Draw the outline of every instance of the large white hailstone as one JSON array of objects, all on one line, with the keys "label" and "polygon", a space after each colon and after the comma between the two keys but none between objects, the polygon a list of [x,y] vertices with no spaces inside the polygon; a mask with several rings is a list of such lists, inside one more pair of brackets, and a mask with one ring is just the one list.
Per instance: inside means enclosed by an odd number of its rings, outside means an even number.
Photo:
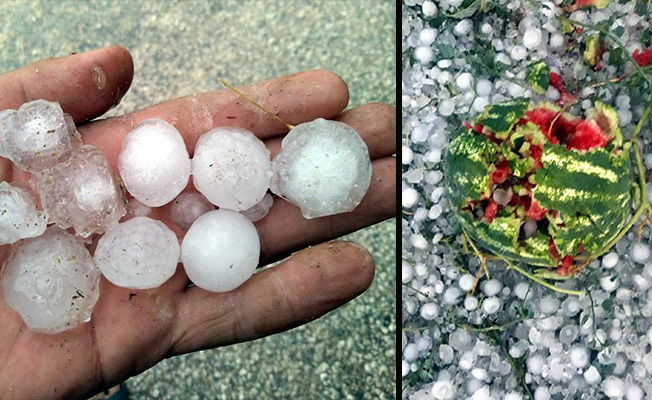
[{"label": "large white hailstone", "polygon": [[181,258],[187,275],[194,284],[204,289],[215,292],[225,292],[235,289],[251,277],[258,263],[260,251],[260,244],[258,234],[253,224],[245,217],[238,212],[220,209],[208,212],[197,219],[186,233],[181,246]]},{"label": "large white hailstone", "polygon": [[196,192],[186,192],[181,194],[173,201],[170,212],[172,221],[180,228],[185,230],[189,228],[198,217],[210,211],[215,209],[214,205],[209,202],[204,196]]},{"label": "large white hailstone", "polygon": [[13,186],[4,181],[0,183],[0,245],[13,243],[24,238],[39,236],[45,232],[47,222],[45,213],[39,212],[30,194],[24,189]]},{"label": "large white hailstone", "polygon": [[271,194],[266,193],[262,200],[253,206],[246,210],[241,211],[242,214],[247,217],[250,221],[255,222],[260,220],[264,218],[269,212],[273,204],[273,198]]},{"label": "large white hailstone", "polygon": [[273,175],[271,183],[272,192],[299,206],[304,217],[308,219],[352,211],[360,203],[370,184],[372,168],[368,148],[356,131],[344,123],[319,118],[313,121],[296,126],[282,141],[282,150],[273,160]]},{"label": "large white hailstone", "polygon": [[6,303],[19,313],[29,329],[33,331],[52,334],[70,329],[84,322],[90,321],[92,310],[99,296],[99,282],[100,274],[82,240],[57,227],[51,227],[42,236],[23,240],[15,248],[3,268],[0,283]]},{"label": "large white hailstone", "polygon": [[37,100],[24,104],[17,110],[5,110],[0,113],[0,156],[8,158],[19,168],[27,171],[36,172],[44,170],[68,158],[74,148],[80,141],[79,135],[76,131],[74,123],[71,117],[63,112],[58,103],[44,100]]},{"label": "large white hailstone", "polygon": [[242,128],[230,127],[221,127],[212,130],[202,135],[197,142],[192,162],[193,181],[196,188],[212,203],[221,208],[239,211],[248,209],[260,201],[268,190],[272,173],[271,162],[269,152],[261,140],[252,133]]},{"label": "large white hailstone", "polygon": [[122,189],[117,182],[105,156],[99,148],[88,145],[84,145],[75,149],[69,159],[54,166],[38,175],[36,183],[36,188],[40,195],[43,208],[47,212],[50,223],[55,223],[63,229],[73,227],[78,235],[87,237],[94,233],[103,233],[116,225],[125,212],[125,202]]},{"label": "large white hailstone", "polygon": [[180,254],[180,247],[175,233],[162,222],[146,217],[136,217],[118,225],[106,233],[98,242],[94,257],[97,266],[104,276],[112,283],[118,286],[135,289],[148,289],[158,287],[174,275]]},{"label": "large white hailstone", "polygon": [[147,119],[136,126],[124,139],[119,159],[119,170],[125,186],[131,195],[144,204],[150,207],[157,207],[169,203],[186,187],[191,171],[191,162],[182,137],[175,127],[160,119]]}]

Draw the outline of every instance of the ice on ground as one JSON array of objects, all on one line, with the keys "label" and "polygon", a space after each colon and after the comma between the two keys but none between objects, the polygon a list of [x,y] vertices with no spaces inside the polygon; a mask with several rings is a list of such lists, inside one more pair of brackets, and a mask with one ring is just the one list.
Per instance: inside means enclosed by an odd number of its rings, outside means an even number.
[{"label": "ice on ground", "polygon": [[73,227],[78,235],[87,237],[94,233],[103,233],[116,225],[125,212],[125,206],[122,190],[116,180],[104,154],[98,148],[88,145],[84,145],[75,149],[70,158],[37,175],[36,182],[36,188],[40,195],[43,208],[47,212],[50,223],[55,223],[63,229]]},{"label": "ice on ground", "polygon": [[304,218],[313,218],[352,211],[359,204],[369,187],[372,169],[367,146],[355,130],[343,123],[319,118],[313,121],[296,126],[282,141],[282,150],[273,160],[273,175],[271,185],[271,191],[300,207]]},{"label": "ice on ground", "polygon": [[58,103],[44,100],[36,100],[24,104],[17,110],[5,110],[0,113],[0,156],[7,158],[13,162],[18,168],[28,171],[35,172],[42,171],[54,165],[67,159],[76,145],[81,141],[71,117],[64,114]]},{"label": "ice on ground", "polygon": [[0,182],[0,245],[14,243],[19,240],[25,238],[39,236],[45,232],[47,223],[45,213],[39,212],[30,194],[25,190],[21,188],[13,186],[6,182]]},{"label": "ice on ground", "polygon": [[172,221],[180,228],[186,231],[198,217],[210,211],[215,209],[214,205],[209,202],[204,196],[196,192],[186,192],[181,194],[173,201],[170,212]]},{"label": "ice on ground", "polygon": [[186,187],[191,171],[191,162],[182,137],[175,127],[160,119],[147,119],[136,126],[124,139],[119,159],[119,171],[125,186],[129,193],[142,203],[150,207],[156,207],[164,205],[171,201]]},{"label": "ice on ground", "polygon": [[247,217],[250,221],[255,222],[260,220],[264,218],[269,212],[273,204],[273,198],[271,194],[267,193],[263,198],[263,199],[253,206],[246,210],[241,211],[242,214]]},{"label": "ice on ground", "polygon": [[38,237],[23,240],[14,248],[3,269],[0,281],[5,300],[10,307],[18,312],[28,327],[33,331],[52,334],[71,329],[84,322],[90,321],[92,310],[99,296],[99,280],[100,274],[82,240],[54,226],[46,230],[44,234]]},{"label": "ice on ground", "polygon": [[249,220],[238,212],[220,209],[208,212],[197,219],[186,233],[181,246],[181,258],[187,275],[194,284],[204,289],[215,292],[224,292],[232,290],[244,283],[252,275],[258,264],[260,252],[260,244],[257,230]]},{"label": "ice on ground", "polygon": [[195,186],[210,202],[223,209],[228,209],[238,211],[248,209],[261,201],[269,187],[272,169],[269,151],[260,139],[245,129],[233,127],[221,127],[212,130],[202,135],[197,142],[192,162],[193,181]]},{"label": "ice on ground", "polygon": [[97,266],[104,276],[112,283],[118,286],[135,289],[148,289],[158,287],[174,275],[180,254],[180,247],[175,233],[162,222],[146,217],[136,217],[118,225],[109,231],[99,240],[94,257]]}]

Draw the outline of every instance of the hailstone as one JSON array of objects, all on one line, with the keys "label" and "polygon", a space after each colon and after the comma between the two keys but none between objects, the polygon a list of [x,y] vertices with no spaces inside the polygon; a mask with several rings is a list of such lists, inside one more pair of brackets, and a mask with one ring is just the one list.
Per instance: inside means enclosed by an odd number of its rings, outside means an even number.
[{"label": "hailstone", "polygon": [[147,119],[136,126],[124,139],[119,157],[119,170],[125,186],[129,193],[142,203],[150,207],[157,207],[168,203],[176,197],[186,186],[191,172],[191,163],[182,137],[175,127],[161,119]]},{"label": "hailstone", "polygon": [[313,121],[295,126],[282,141],[282,150],[273,160],[273,176],[271,182],[271,191],[300,207],[304,217],[308,219],[352,211],[360,202],[369,186],[371,177],[371,162],[367,146],[355,130],[343,123],[319,118]]},{"label": "hailstone", "polygon": [[143,216],[149,216],[153,210],[151,208],[143,204],[136,199],[132,198],[128,200],[126,209],[127,209],[126,215],[124,216],[123,221],[136,217]]},{"label": "hailstone", "polygon": [[88,145],[84,145],[75,149],[69,159],[57,164],[37,175],[36,188],[40,195],[43,208],[48,214],[49,222],[54,223],[64,229],[73,227],[78,235],[87,237],[94,233],[102,233],[116,225],[125,212],[125,203],[121,187],[116,181],[106,158],[99,148]]},{"label": "hailstone", "polygon": [[206,198],[199,193],[195,192],[186,192],[181,194],[173,201],[170,213],[171,215],[171,219],[180,229],[187,230],[198,217],[210,211],[215,209],[214,205],[209,202]]},{"label": "hailstone", "polygon": [[36,332],[53,334],[70,329],[84,322],[90,321],[92,310],[99,296],[99,282],[100,274],[82,240],[55,226],[47,229],[40,237],[25,239],[15,246],[2,271],[0,282],[5,301],[10,307],[18,312],[29,329]]},{"label": "hailstone", "polygon": [[112,283],[118,286],[135,289],[148,289],[158,287],[174,275],[180,254],[180,249],[177,237],[171,229],[161,222],[147,217],[135,217],[118,225],[109,231],[99,240],[94,256],[97,266],[105,277]]},{"label": "hailstone", "polygon": [[266,193],[262,200],[253,206],[246,210],[241,211],[241,215],[242,214],[247,217],[250,221],[255,222],[260,220],[264,218],[269,212],[273,204],[273,197],[268,193]]},{"label": "hailstone", "polygon": [[220,209],[208,212],[197,219],[186,233],[181,246],[181,258],[187,275],[194,284],[204,289],[215,292],[225,292],[235,289],[251,277],[258,263],[260,251],[260,244],[257,230],[249,220],[238,212]]},{"label": "hailstone", "polygon": [[23,238],[39,236],[45,232],[47,223],[45,214],[38,211],[32,198],[26,190],[13,186],[4,181],[0,183],[0,245],[13,243]]},{"label": "hailstone", "polygon": [[198,140],[192,161],[193,181],[196,188],[212,203],[223,209],[227,209],[239,211],[252,207],[262,199],[268,189],[272,172],[269,152],[261,140],[252,133],[242,128],[228,127],[220,127],[203,134]]},{"label": "hailstone", "polygon": [[80,140],[71,117],[65,114],[58,103],[44,100],[36,100],[24,104],[17,110],[6,110],[0,113],[0,156],[7,158],[13,162],[18,168],[28,171],[35,172],[41,171],[51,167],[57,163],[66,160]]}]

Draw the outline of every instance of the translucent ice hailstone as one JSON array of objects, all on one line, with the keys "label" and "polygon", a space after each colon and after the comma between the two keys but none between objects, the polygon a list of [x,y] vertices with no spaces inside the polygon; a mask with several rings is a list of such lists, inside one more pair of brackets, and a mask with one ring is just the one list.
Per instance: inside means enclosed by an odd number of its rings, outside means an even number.
[{"label": "translucent ice hailstone", "polygon": [[64,229],[73,227],[78,235],[87,237],[94,233],[102,233],[117,225],[118,221],[125,213],[125,206],[122,190],[116,180],[105,156],[98,148],[88,145],[84,145],[75,149],[69,159],[54,166],[38,175],[36,182],[36,188],[40,195],[43,208],[48,214],[49,222],[54,223]]},{"label": "translucent ice hailstone", "polygon": [[99,280],[100,274],[82,240],[56,227],[51,227],[41,236],[24,240],[16,246],[3,268],[0,282],[6,303],[19,313],[30,330],[45,333],[56,333],[67,330],[90,320],[93,308],[99,296]]},{"label": "translucent ice hailstone", "polygon": [[300,207],[304,218],[313,218],[352,211],[359,204],[369,187],[371,176],[371,164],[367,146],[355,130],[341,122],[319,119],[296,126],[282,141],[282,150],[273,160],[273,175],[271,185],[271,191]]},{"label": "translucent ice hailstone", "polygon": [[260,220],[264,218],[269,212],[273,204],[273,197],[268,192],[260,202],[246,210],[241,211],[242,214],[247,217],[250,221],[255,222]]},{"label": "translucent ice hailstone", "polygon": [[197,142],[192,162],[193,181],[196,188],[212,203],[223,209],[227,209],[239,211],[247,209],[253,206],[261,200],[269,187],[272,172],[269,152],[261,140],[252,133],[242,128],[230,127],[221,127],[212,130],[202,135]]},{"label": "translucent ice hailstone", "polygon": [[6,182],[0,182],[0,245],[13,243],[23,238],[39,236],[45,232],[47,220],[44,213],[38,212],[35,204],[31,196],[26,190],[13,186]]},{"label": "translucent ice hailstone", "polygon": [[119,171],[125,185],[130,194],[142,203],[150,207],[157,207],[169,203],[186,187],[191,171],[191,163],[182,137],[175,127],[161,119],[147,119],[136,126],[124,139],[119,159]]},{"label": "translucent ice hailstone", "polygon": [[186,233],[181,246],[181,257],[185,271],[192,282],[196,285],[204,289],[215,292],[225,292],[234,289],[251,277],[258,263],[260,251],[259,237],[255,227],[249,220],[238,212],[220,209],[208,212],[197,219]]},{"label": "translucent ice hailstone", "polygon": [[98,242],[94,257],[97,266],[105,277],[112,283],[118,286],[136,289],[148,289],[160,286],[174,274],[180,256],[180,247],[175,233],[162,222],[146,217],[136,217],[118,225],[105,234]]},{"label": "translucent ice hailstone", "polygon": [[136,199],[131,197],[128,201],[126,209],[127,210],[124,220],[130,219],[135,217],[144,216],[149,216],[153,210],[151,208],[143,204]]},{"label": "translucent ice hailstone", "polygon": [[81,142],[71,117],[63,113],[58,103],[41,100],[36,100],[22,105],[18,110],[7,110],[0,112],[0,156],[7,158],[13,162],[18,168],[33,172],[41,171],[67,159],[70,155],[74,146]]},{"label": "translucent ice hailstone", "polygon": [[173,202],[171,208],[171,219],[179,228],[187,230],[198,217],[216,208],[203,196],[199,193],[195,192],[186,192],[179,195]]}]

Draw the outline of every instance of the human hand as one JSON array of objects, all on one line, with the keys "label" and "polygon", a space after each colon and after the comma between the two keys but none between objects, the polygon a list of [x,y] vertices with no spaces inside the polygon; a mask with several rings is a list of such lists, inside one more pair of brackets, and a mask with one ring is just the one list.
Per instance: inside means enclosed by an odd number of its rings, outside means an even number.
[{"label": "human hand", "polygon": [[[371,185],[361,204],[351,213],[309,220],[302,218],[299,208],[277,198],[267,217],[255,223],[261,242],[260,267],[299,251],[275,267],[262,271],[230,293],[211,293],[196,287],[188,287],[189,281],[180,265],[173,277],[159,288],[141,291],[116,287],[102,277],[99,297],[90,322],[56,335],[34,333],[27,328],[18,314],[9,308],[0,295],[0,398],[80,398],[96,393],[146,369],[167,357],[254,339],[298,326],[335,309],[363,292],[370,285],[374,272],[373,260],[367,251],[354,243],[327,241],[395,215],[395,109],[385,104],[368,104],[342,112],[348,102],[348,91],[345,83],[334,74],[324,71],[308,71],[246,87],[241,89],[292,125],[322,117],[345,122],[357,130],[368,145],[373,164]],[[156,117],[174,124],[183,136],[187,147],[191,152],[200,134],[218,126],[240,126],[253,132],[264,141],[273,156],[280,150],[281,140],[287,129],[227,91],[209,92],[165,102],[124,116],[84,123],[100,116],[116,104],[129,88],[134,73],[131,57],[126,49],[117,46],[61,58],[39,61],[0,76],[0,109],[17,108],[23,103],[40,98],[59,102],[65,112],[73,117],[84,142],[101,148],[115,172],[122,139],[141,120]],[[0,180],[24,182],[30,176],[0,157]],[[168,222],[169,205],[153,210],[151,217],[166,221],[180,236],[181,231]],[[0,265],[7,258],[11,246],[0,246]]]}]

